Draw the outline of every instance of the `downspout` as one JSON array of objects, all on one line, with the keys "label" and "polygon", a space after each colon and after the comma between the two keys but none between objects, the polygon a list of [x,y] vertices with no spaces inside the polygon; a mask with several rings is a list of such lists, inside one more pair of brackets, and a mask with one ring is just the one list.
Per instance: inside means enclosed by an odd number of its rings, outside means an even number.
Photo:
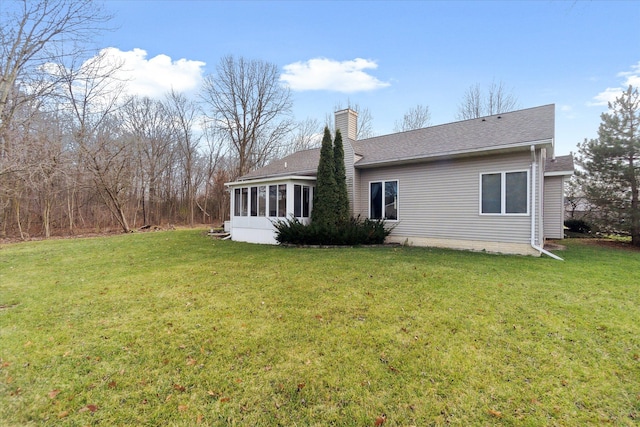
[{"label": "downspout", "polygon": [[536,171],[537,163],[536,159],[535,146],[531,145],[532,160],[532,164],[531,169],[532,169],[531,186],[532,190],[531,215],[531,242],[530,240],[531,247],[539,252],[557,260],[564,261],[563,259],[556,255],[548,251],[537,245],[535,240],[536,218],[536,181],[537,183]]}]

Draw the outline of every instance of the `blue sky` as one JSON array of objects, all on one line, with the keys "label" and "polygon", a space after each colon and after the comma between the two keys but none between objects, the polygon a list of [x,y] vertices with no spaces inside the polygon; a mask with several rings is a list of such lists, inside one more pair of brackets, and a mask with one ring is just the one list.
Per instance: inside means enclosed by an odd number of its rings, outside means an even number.
[{"label": "blue sky", "polygon": [[429,107],[433,125],[455,121],[465,90],[478,83],[482,88],[500,82],[517,97],[519,108],[556,104],[556,155],[577,151],[576,144],[586,138],[596,137],[601,113],[607,110],[605,103],[629,83],[640,86],[640,1],[475,1],[471,2],[303,1],[129,1],[105,0],[105,7],[114,17],[115,30],[104,34],[98,41],[100,48],[110,47],[113,54],[126,59],[127,68],[132,74],[132,92],[158,97],[171,87],[193,93],[203,76],[214,72],[221,57],[230,54],[274,63],[281,69],[292,90],[295,119],[314,118],[322,122],[337,104],[344,106],[349,102],[368,108],[373,117],[374,132],[379,135],[389,133],[407,110],[419,104]]}]

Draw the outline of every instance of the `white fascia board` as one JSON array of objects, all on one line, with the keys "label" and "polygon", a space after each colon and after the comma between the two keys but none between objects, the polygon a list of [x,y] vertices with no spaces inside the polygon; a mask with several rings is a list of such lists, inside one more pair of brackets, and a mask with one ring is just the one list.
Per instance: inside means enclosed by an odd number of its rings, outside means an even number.
[{"label": "white fascia board", "polygon": [[537,147],[553,146],[553,138],[536,141],[522,142],[521,143],[479,148],[470,150],[460,150],[438,153],[430,155],[415,156],[391,159],[368,163],[360,164],[356,163],[354,167],[361,168],[370,168],[393,164],[414,163],[424,161],[435,161],[440,159],[453,158],[473,157],[484,153],[488,154],[492,154],[496,152],[511,152],[518,151],[525,147],[528,149],[533,145]]},{"label": "white fascia board", "polygon": [[573,170],[566,170],[568,171],[563,171],[545,172],[544,174],[545,178],[547,176],[551,177],[554,176],[571,176],[575,173],[574,172]]},{"label": "white fascia board", "polygon": [[284,176],[263,178],[250,179],[242,181],[236,181],[223,184],[228,187],[243,186],[249,186],[262,183],[280,182],[287,181],[316,181],[316,177],[297,175],[292,175],[288,176]]}]

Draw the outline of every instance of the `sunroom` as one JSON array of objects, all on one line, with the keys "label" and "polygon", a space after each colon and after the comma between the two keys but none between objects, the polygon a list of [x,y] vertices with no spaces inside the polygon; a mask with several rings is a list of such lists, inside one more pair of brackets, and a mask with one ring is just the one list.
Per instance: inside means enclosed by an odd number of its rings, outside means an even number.
[{"label": "sunroom", "polygon": [[305,176],[290,176],[286,177],[259,179],[233,182],[226,184],[230,192],[232,211],[230,217],[230,230],[232,240],[256,243],[277,244],[273,222],[293,217],[305,224],[309,222],[313,205],[313,193],[315,185],[315,177]]}]

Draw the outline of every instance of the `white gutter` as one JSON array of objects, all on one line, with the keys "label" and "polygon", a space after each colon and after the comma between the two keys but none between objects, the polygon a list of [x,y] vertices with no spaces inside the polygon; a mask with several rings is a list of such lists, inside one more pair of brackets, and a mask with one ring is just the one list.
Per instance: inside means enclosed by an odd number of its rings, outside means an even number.
[{"label": "white gutter", "polygon": [[436,161],[451,158],[461,158],[475,156],[482,153],[492,154],[497,153],[506,153],[520,150],[531,145],[551,145],[553,148],[553,138],[539,140],[522,142],[515,144],[506,144],[489,147],[484,147],[469,149],[463,149],[451,151],[443,151],[431,154],[422,154],[375,161],[365,161],[361,164],[355,164],[362,169],[383,166],[389,164],[402,163],[413,163],[421,161]]},{"label": "white gutter", "polygon": [[285,174],[271,177],[261,177],[251,178],[246,180],[229,182],[224,183],[225,187],[236,186],[244,186],[253,185],[261,183],[266,183],[278,181],[290,180],[313,181],[317,180],[315,176],[299,175],[288,175]]},{"label": "white gutter", "polygon": [[531,220],[531,239],[530,243],[532,248],[544,254],[557,260],[564,261],[563,259],[556,255],[544,249],[538,245],[537,246],[535,241],[536,211],[536,180],[537,182],[536,173],[536,168],[537,164],[535,150],[535,145],[531,145],[532,161],[532,167],[531,165],[532,173],[532,186]]}]

